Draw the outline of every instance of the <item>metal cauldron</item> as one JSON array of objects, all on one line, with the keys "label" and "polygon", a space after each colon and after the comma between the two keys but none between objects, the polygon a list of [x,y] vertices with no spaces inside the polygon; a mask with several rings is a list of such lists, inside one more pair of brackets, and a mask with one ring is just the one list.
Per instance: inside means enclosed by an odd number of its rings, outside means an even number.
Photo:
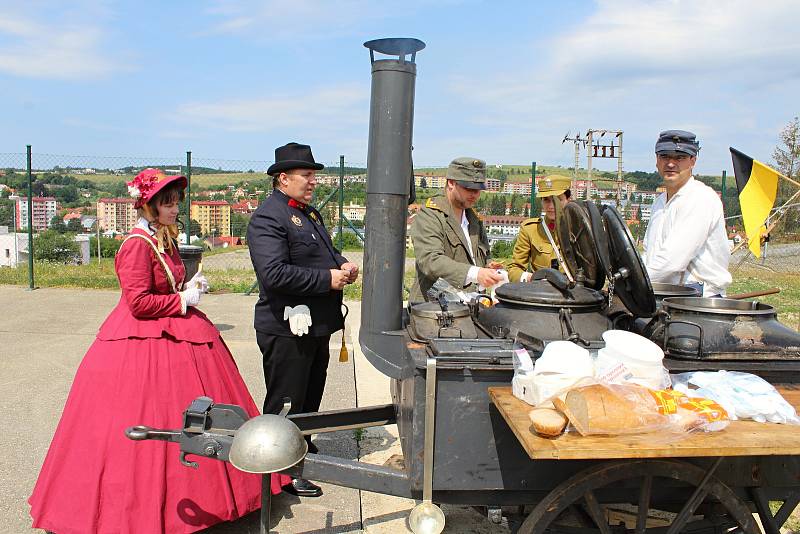
[{"label": "metal cauldron", "polygon": [[602,313],[605,303],[605,299],[602,293],[579,285],[568,289],[559,289],[547,280],[536,280],[531,282],[506,284],[496,289],[495,296],[499,302],[490,308],[475,307],[477,312],[476,322],[492,337],[526,340],[540,340],[541,346],[532,346],[533,350],[543,350],[544,343],[555,340],[570,340],[580,342],[585,346],[602,346],[601,334],[612,327],[611,320]]},{"label": "metal cauldron", "polygon": [[662,302],[661,309],[655,320],[657,325],[651,338],[663,347],[667,356],[676,359],[701,360],[745,360],[750,361],[777,360],[800,360],[800,334],[781,324],[777,319],[777,312],[774,307],[760,302],[718,298],[667,297]]}]

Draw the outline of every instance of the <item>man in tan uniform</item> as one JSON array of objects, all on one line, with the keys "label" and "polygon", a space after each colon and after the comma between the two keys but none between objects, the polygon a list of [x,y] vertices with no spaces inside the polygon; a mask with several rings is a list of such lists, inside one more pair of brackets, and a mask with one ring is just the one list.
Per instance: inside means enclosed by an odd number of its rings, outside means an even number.
[{"label": "man in tan uniform", "polygon": [[447,182],[444,195],[430,198],[423,209],[418,212],[414,218],[410,231],[416,258],[416,279],[408,300],[414,303],[427,301],[427,292],[438,278],[443,278],[456,288],[475,292],[479,286],[489,287],[504,279],[497,271],[503,264],[488,260],[490,248],[483,224],[478,215],[472,208],[485,188],[486,174],[485,161],[467,156],[452,160],[447,171]]},{"label": "man in tan uniform", "polygon": [[[549,267],[558,268],[556,255],[542,227],[542,221],[540,217],[528,218],[523,222],[513,251],[513,258],[509,268],[509,278],[511,282],[529,281],[536,270]],[[542,198],[542,207],[545,214],[545,221],[557,244],[558,240],[555,230],[555,200],[559,201],[562,207],[568,204],[571,194],[570,190],[571,182],[570,178],[558,175],[550,175],[539,181],[537,197]]]}]

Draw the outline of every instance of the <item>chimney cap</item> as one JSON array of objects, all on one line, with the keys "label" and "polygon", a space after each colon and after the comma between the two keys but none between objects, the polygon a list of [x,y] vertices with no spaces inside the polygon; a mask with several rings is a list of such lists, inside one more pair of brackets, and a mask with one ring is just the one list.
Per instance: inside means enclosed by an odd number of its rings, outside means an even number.
[{"label": "chimney cap", "polygon": [[416,52],[420,51],[426,47],[426,44],[421,40],[413,38],[384,38],[367,41],[363,45],[370,50],[371,61],[374,61],[374,52],[398,57],[401,63],[405,63],[405,55],[411,54],[410,62],[414,63]]}]

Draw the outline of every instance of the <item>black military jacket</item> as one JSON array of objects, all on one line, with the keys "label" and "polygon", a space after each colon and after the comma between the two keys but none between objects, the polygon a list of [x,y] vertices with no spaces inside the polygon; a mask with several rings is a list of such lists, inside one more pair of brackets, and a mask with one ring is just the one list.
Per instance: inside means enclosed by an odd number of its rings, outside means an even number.
[{"label": "black military jacket", "polygon": [[247,237],[251,259],[255,270],[260,290],[259,299],[255,306],[254,328],[260,332],[276,335],[292,336],[288,321],[283,319],[285,306],[307,305],[311,311],[312,323],[308,333],[312,336],[328,335],[344,327],[341,307],[343,292],[330,289],[331,279],[330,269],[337,269],[348,261],[334,247],[318,211],[309,206],[303,209],[289,205],[289,197],[279,190],[274,190],[254,213],[248,226]]}]

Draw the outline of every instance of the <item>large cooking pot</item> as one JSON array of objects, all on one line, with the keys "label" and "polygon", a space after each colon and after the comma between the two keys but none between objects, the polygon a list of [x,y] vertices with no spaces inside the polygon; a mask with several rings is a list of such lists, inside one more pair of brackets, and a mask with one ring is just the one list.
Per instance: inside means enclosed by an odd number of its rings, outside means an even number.
[{"label": "large cooking pot", "polygon": [[747,301],[719,298],[679,297],[669,297],[663,299],[656,321],[657,325],[650,337],[661,345],[668,357],[679,359],[704,360],[710,359],[729,360],[800,360],[800,334],[785,326],[777,320],[777,312],[772,306],[755,301]]},{"label": "large cooking pot", "polygon": [[536,280],[531,282],[506,284],[496,289],[495,296],[499,302],[490,308],[476,307],[478,324],[492,337],[515,339],[533,344],[532,348],[541,350],[546,342],[556,340],[571,340],[581,343],[585,346],[602,346],[602,332],[611,328],[611,321],[602,313],[605,305],[605,298],[600,292],[581,286],[560,290],[548,280]]},{"label": "large cooking pot", "polygon": [[414,340],[426,342],[432,339],[441,338],[474,339],[478,337],[477,330],[472,320],[468,305],[452,302],[446,304],[446,309],[438,302],[425,302],[411,306],[409,327],[411,336]]}]

